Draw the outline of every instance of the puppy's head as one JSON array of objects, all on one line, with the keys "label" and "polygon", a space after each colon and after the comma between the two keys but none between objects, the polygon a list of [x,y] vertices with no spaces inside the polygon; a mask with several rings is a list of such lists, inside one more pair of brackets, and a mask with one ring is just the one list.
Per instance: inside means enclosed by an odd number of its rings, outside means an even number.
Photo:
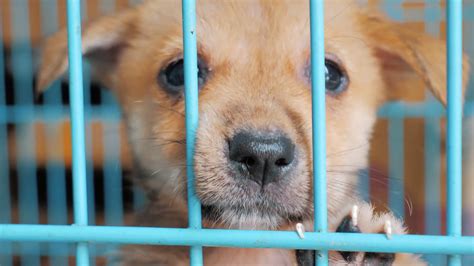
[{"label": "puppy's head", "polygon": [[[199,124],[194,162],[196,190],[208,220],[226,226],[245,228],[273,228],[311,216],[312,202],[310,49],[308,1],[199,1],[197,23],[199,82]],[[86,25],[83,32],[83,53],[91,60],[96,78],[116,93],[124,112],[133,154],[145,185],[168,197],[185,198],[185,139],[181,13],[180,1],[159,1],[153,0],[119,14]],[[412,72],[417,73],[441,101],[445,103],[445,46],[442,42],[397,26],[379,16],[358,9],[355,1],[329,1],[326,6],[326,73],[328,198],[330,214],[337,210],[354,194],[358,169],[366,168],[368,148],[377,108],[391,93],[393,78]],[[67,67],[65,32],[61,32],[46,41],[38,83],[41,90],[63,73]]]}]

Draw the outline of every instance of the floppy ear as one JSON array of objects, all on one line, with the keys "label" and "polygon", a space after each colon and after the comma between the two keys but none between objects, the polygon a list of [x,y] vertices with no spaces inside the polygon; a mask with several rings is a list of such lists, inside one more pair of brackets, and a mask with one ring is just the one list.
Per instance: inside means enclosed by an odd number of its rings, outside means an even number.
[{"label": "floppy ear", "polygon": [[[112,74],[119,55],[121,51],[127,44],[128,37],[133,31],[134,11],[130,9],[112,16],[106,16],[85,25],[82,32],[82,53],[91,62],[93,77],[106,86],[113,87],[114,83],[114,77]],[[37,90],[41,92],[48,87],[51,83],[62,75],[68,69],[68,55],[67,30],[63,29],[47,39],[44,44],[41,52],[40,65],[37,77]]]},{"label": "floppy ear", "polygon": [[[366,14],[361,16],[362,26],[366,31],[368,39],[369,45],[375,49],[375,54],[380,60],[383,70],[383,74],[389,83],[389,88],[388,97],[393,99],[400,95],[414,93],[409,90],[414,90],[416,86],[408,82],[410,72],[415,72],[438,99],[445,105],[447,96],[446,85],[447,76],[446,72],[446,45],[444,41],[431,37],[424,33],[415,30],[402,24],[398,24],[387,20],[375,12],[370,11]],[[468,58],[465,54],[463,57],[463,95],[467,84],[469,72],[469,62]]]}]

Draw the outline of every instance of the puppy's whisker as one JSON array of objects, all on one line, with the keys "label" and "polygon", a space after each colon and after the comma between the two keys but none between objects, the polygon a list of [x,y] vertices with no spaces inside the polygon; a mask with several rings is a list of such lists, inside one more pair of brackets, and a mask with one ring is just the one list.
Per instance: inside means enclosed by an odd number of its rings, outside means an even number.
[{"label": "puppy's whisker", "polygon": [[359,145],[352,148],[347,149],[338,151],[332,153],[328,153],[327,156],[328,157],[334,157],[344,155],[348,154],[347,153],[359,151],[361,149],[370,146],[370,144],[369,143],[366,143]]},{"label": "puppy's whisker", "polygon": [[324,24],[326,28],[327,26],[328,28],[329,24],[334,23],[337,18],[346,12],[352,10],[352,8],[355,8],[357,4],[357,2],[351,2],[353,3],[349,3],[337,13],[334,16],[326,18]]}]

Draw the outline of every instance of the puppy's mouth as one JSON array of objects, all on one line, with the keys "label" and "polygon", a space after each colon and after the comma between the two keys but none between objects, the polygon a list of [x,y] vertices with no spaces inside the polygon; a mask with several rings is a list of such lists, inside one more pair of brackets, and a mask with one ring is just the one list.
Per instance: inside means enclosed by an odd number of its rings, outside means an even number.
[{"label": "puppy's mouth", "polygon": [[246,209],[235,207],[220,207],[216,205],[202,205],[201,209],[204,220],[211,227],[218,227],[238,229],[259,230],[273,230],[285,225],[292,224],[306,220],[309,216],[309,212],[307,213],[292,214],[288,213],[284,214],[283,213],[279,214],[271,211],[263,211],[258,208]]},{"label": "puppy's mouth", "polygon": [[[247,130],[238,132],[216,149],[217,153],[211,154],[204,147],[197,149],[196,169],[196,191],[201,201],[204,218],[212,224],[223,227],[243,229],[275,229],[282,225],[296,221],[300,221],[310,213],[311,205],[310,192],[310,177],[309,172],[306,168],[306,157],[289,136],[280,131],[251,131]],[[221,156],[214,156],[220,152]]]},{"label": "puppy's mouth", "polygon": [[223,196],[218,200],[213,200],[209,197],[202,197],[202,210],[203,216],[210,224],[226,228],[272,230],[284,225],[291,224],[302,221],[311,216],[311,199],[307,190],[293,190],[291,182],[273,183],[263,187],[255,182],[250,180],[242,180],[224,188],[211,194]]}]

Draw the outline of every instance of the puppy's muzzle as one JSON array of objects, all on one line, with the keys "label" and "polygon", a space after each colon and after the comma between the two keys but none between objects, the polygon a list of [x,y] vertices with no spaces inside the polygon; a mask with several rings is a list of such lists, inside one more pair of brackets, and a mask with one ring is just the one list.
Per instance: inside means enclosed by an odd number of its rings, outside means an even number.
[{"label": "puppy's muzzle", "polygon": [[256,131],[241,131],[229,140],[229,161],[235,176],[251,179],[263,187],[269,183],[276,182],[290,175],[294,168],[296,156],[295,155],[295,145],[292,140],[282,133],[278,132],[263,133]]}]

